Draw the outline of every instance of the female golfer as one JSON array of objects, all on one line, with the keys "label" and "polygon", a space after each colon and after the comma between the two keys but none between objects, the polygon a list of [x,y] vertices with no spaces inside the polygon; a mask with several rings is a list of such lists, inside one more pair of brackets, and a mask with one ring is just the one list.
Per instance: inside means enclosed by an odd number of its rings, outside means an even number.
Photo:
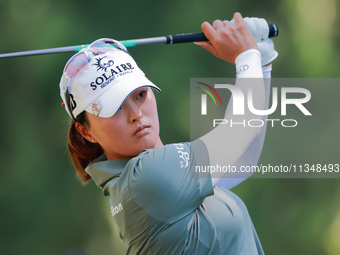
[{"label": "female golfer", "polygon": [[[159,135],[159,123],[155,97],[152,89],[159,91],[158,87],[148,80],[122,44],[110,39],[99,39],[71,58],[66,64],[60,84],[61,96],[72,120],[69,132],[68,148],[79,178],[85,183],[91,179],[102,189],[104,195],[109,197],[111,212],[114,220],[118,227],[120,236],[126,244],[126,254],[247,254],[264,254],[261,245],[247,210],[242,201],[228,189],[243,181],[247,176],[231,176],[227,173],[212,175],[208,172],[198,173],[194,166],[256,164],[262,148],[265,127],[234,129],[222,124],[206,135],[192,142],[163,145]],[[206,22],[202,24],[202,30],[210,42],[197,43],[221,59],[236,64],[237,76],[236,87],[245,91],[252,87],[258,93],[258,109],[266,107],[268,100],[268,85],[263,80],[263,75],[270,77],[271,64],[261,69],[261,60],[262,66],[270,63],[277,55],[270,40],[257,43],[239,13],[234,13],[234,23],[217,20],[211,25]],[[226,118],[230,117],[232,107],[227,106]],[[256,78],[257,82],[245,82],[247,77]],[[252,117],[250,113],[245,113],[244,118]]]}]

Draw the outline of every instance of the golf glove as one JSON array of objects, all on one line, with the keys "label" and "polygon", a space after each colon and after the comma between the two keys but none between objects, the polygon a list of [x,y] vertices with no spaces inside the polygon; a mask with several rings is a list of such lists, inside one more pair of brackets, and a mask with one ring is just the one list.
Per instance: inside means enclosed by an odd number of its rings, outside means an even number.
[{"label": "golf glove", "polygon": [[[278,52],[274,49],[274,45],[272,39],[268,38],[269,31],[269,27],[267,22],[265,19],[261,18],[251,17],[253,18],[245,17],[244,20],[247,26],[247,27],[254,37],[257,43],[259,50],[261,54],[261,65],[264,66],[270,63],[277,58],[278,54]],[[235,22],[236,21],[232,20],[230,21],[234,26]]]},{"label": "golf glove", "polygon": [[267,39],[260,41],[257,42],[258,47],[261,54],[261,65],[264,66],[269,64],[274,61],[277,57],[278,56],[278,52],[274,49],[274,44],[272,39],[268,38]]}]

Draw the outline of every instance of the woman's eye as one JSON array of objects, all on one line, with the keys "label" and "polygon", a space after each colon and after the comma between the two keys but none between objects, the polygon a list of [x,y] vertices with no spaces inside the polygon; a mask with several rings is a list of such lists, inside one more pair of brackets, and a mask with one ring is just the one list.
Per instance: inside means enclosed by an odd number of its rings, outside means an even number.
[{"label": "woman's eye", "polygon": [[141,98],[145,96],[147,92],[147,90],[145,90],[141,91],[138,95],[137,98]]}]

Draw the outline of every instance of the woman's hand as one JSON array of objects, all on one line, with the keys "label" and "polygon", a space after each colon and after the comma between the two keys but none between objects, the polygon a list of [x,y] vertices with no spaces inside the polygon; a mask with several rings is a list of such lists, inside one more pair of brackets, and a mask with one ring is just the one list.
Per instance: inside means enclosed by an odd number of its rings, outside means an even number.
[{"label": "woman's hand", "polygon": [[235,63],[235,60],[239,54],[249,49],[258,49],[257,44],[253,36],[247,27],[245,22],[242,17],[240,13],[236,12],[233,18],[235,21],[235,26],[228,21],[214,20],[212,27],[208,22],[204,22],[201,27],[204,34],[209,40],[209,42],[195,42],[195,44],[199,45],[210,52],[217,57],[221,59],[231,63]]}]

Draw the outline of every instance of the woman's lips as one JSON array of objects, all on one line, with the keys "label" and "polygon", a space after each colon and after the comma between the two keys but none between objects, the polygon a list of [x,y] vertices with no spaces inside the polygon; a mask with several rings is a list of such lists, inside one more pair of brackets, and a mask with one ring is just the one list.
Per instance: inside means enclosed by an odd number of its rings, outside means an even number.
[{"label": "woman's lips", "polygon": [[137,136],[141,136],[147,133],[149,128],[150,128],[150,125],[141,125],[143,126],[139,126],[136,131],[135,130],[134,136],[137,135]]}]

